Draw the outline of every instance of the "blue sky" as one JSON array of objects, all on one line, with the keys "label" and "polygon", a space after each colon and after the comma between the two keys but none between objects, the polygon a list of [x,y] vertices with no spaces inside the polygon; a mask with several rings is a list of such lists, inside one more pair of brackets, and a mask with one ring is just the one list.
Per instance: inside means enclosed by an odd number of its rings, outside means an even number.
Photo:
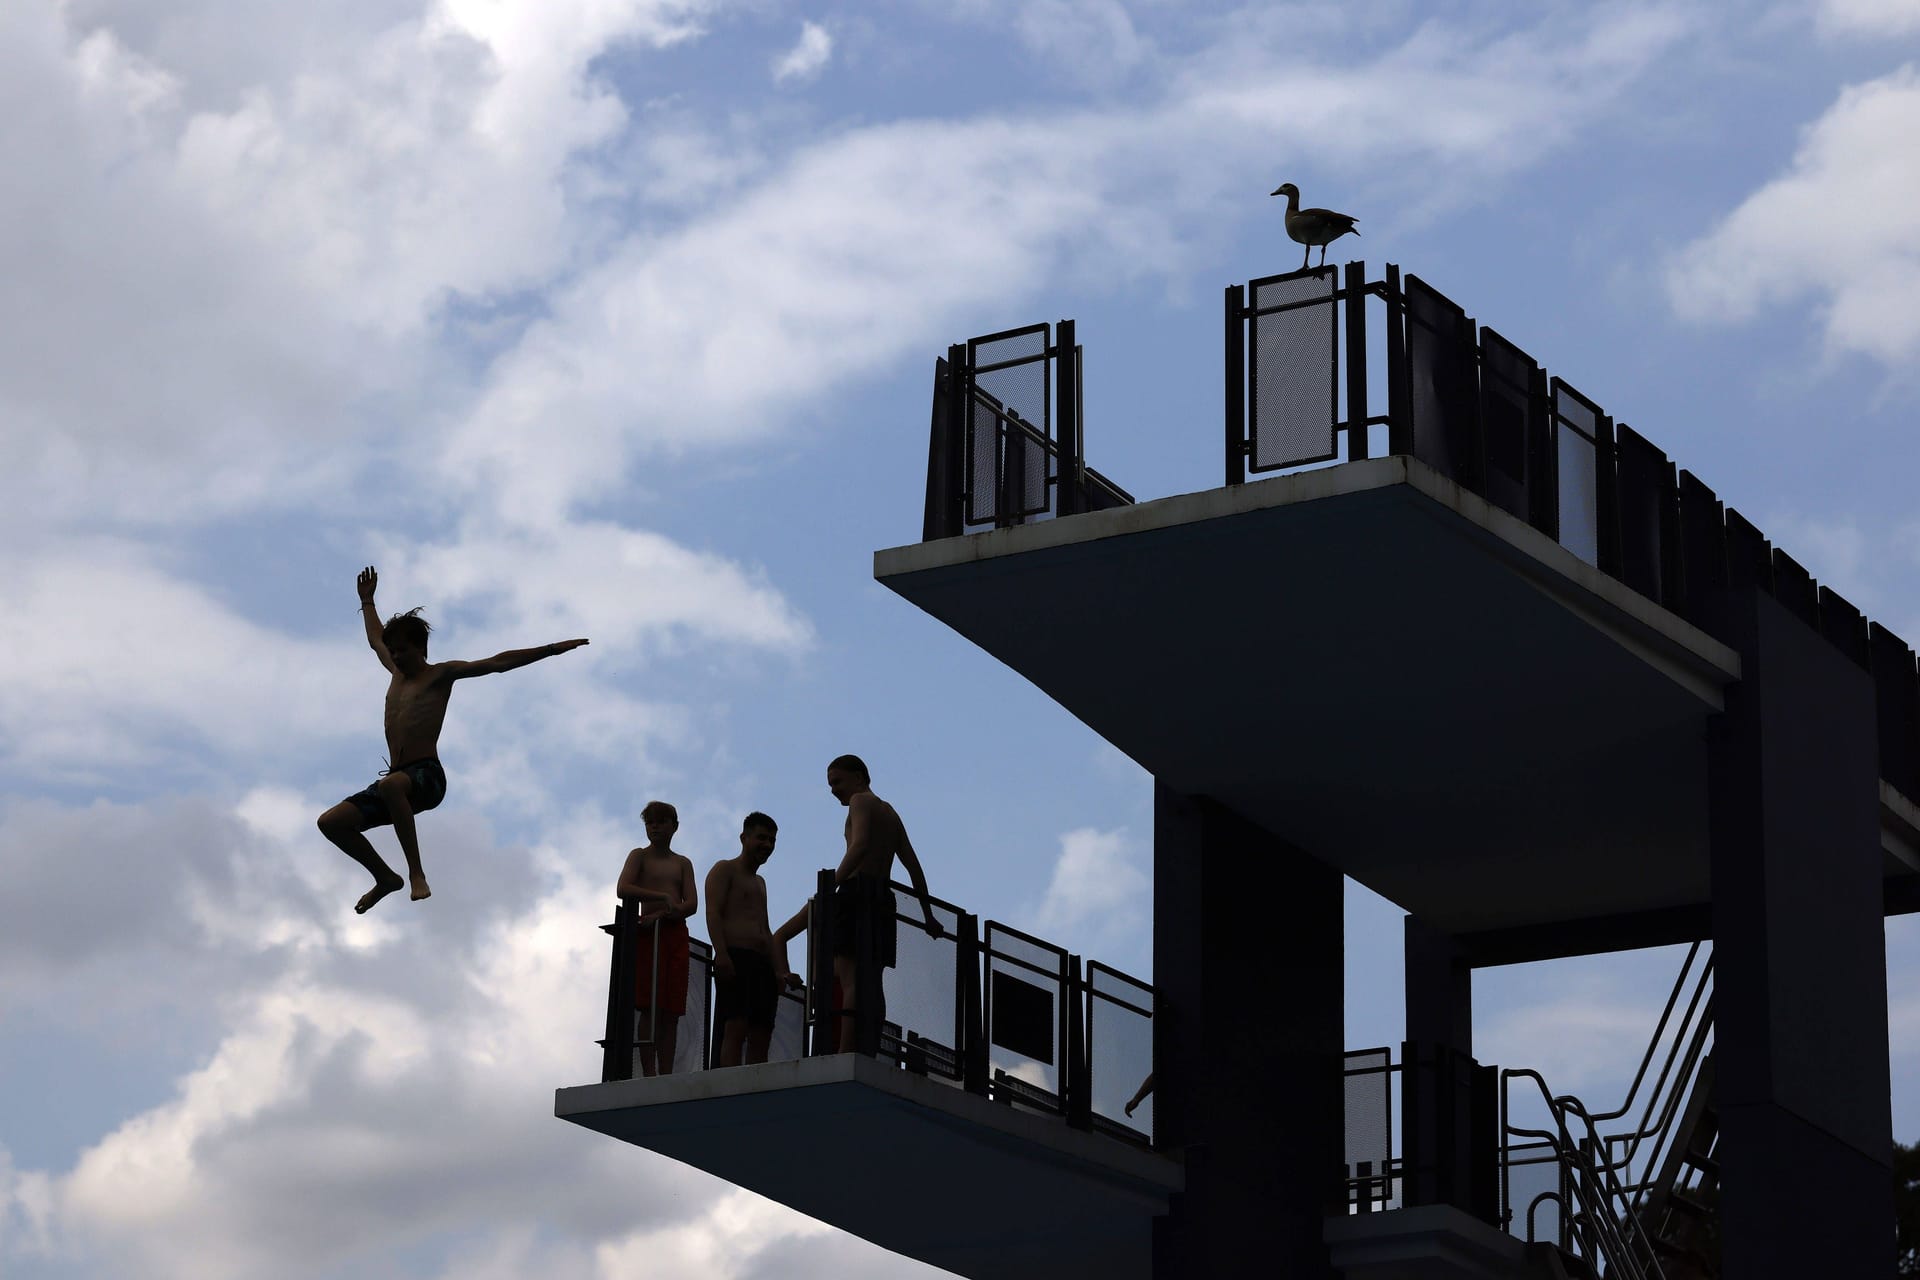
[{"label": "blue sky", "polygon": [[[1920,5],[1911,0],[1756,3],[1201,5],[1054,0],[796,6],[717,0],[313,0],[298,6],[35,0],[0,7],[0,583],[13,606],[0,621],[0,1275],[607,1277],[678,1265],[721,1277],[933,1274],[700,1175],[553,1120],[551,1089],[595,1078],[611,886],[648,798],[679,804],[682,849],[702,865],[727,854],[750,807],[781,821],[771,894],[796,905],[840,838],[823,764],[857,750],[910,824],[935,894],[1145,975],[1150,781],[1055,705],[871,581],[871,552],[918,538],[932,360],[967,335],[1071,315],[1085,344],[1088,460],[1141,498],[1218,484],[1219,288],[1294,265],[1270,191],[1282,181],[1362,219],[1351,252],[1418,272],[1673,454],[1866,613],[1920,640],[1920,525],[1910,501],[1920,330]],[[435,897],[351,916],[364,876],[313,831],[312,817],[379,769],[382,680],[355,619],[354,572],[377,563],[384,609],[425,606],[444,657],[590,635],[590,649],[459,689],[443,742],[452,788],[421,829]],[[1490,972],[1475,985],[1479,1055],[1612,1103],[1646,1040],[1676,953]],[[1399,1039],[1398,913],[1356,888],[1349,903],[1350,1044]],[[1920,1005],[1908,991],[1920,930],[1888,927],[1896,1134],[1920,1138]]]}]

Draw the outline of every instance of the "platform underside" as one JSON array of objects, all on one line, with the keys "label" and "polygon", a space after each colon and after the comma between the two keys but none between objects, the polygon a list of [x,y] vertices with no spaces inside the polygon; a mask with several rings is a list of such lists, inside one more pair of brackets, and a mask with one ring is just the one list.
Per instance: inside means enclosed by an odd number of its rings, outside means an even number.
[{"label": "platform underside", "polygon": [[853,1054],[556,1090],[555,1116],[674,1158],[892,1250],[967,1277],[1052,1280],[1063,1274],[1099,1274],[1123,1280],[1149,1280],[1152,1223],[1184,1181],[1179,1162],[1106,1136],[1074,1131],[1056,1117],[1023,1112]]},{"label": "platform underside", "polygon": [[1170,787],[1221,802],[1438,926],[1463,934],[1704,904],[1708,896],[1705,727],[1740,670],[1735,652],[1410,458],[1391,457],[1059,520],[879,552],[877,579],[1013,668]]}]

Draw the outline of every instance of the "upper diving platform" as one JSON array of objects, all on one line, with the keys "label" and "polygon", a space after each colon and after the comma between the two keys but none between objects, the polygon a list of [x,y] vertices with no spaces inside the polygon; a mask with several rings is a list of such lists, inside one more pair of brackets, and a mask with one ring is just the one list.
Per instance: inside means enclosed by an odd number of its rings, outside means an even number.
[{"label": "upper diving platform", "polygon": [[[1912,650],[1812,577],[1663,452],[1416,276],[1368,282],[1363,263],[1260,279],[1225,291],[1224,487],[1141,503],[1084,463],[1080,351],[1071,320],[1007,331],[954,346],[937,366],[922,542],[876,553],[875,578],[1007,664],[1170,787],[1219,801],[1477,949],[1480,961],[1521,960],[1583,946],[1643,945],[1706,936],[1708,914],[1706,732],[1741,673],[1737,653],[1716,634],[1722,587],[1757,585],[1860,667],[1877,700],[1888,910],[1920,909],[1920,679]],[[1370,415],[1371,370],[1383,373],[1388,412]]]}]

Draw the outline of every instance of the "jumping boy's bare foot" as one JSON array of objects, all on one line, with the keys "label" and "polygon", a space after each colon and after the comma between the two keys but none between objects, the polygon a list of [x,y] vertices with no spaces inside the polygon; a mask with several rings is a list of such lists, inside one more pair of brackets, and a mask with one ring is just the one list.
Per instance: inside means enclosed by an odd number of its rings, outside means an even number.
[{"label": "jumping boy's bare foot", "polygon": [[377,880],[375,886],[359,899],[354,909],[357,914],[364,914],[386,895],[401,888],[405,882],[397,875],[393,875],[390,881],[383,879]]},{"label": "jumping boy's bare foot", "polygon": [[426,899],[432,894],[430,888],[424,877],[412,877],[411,886],[410,898],[415,901]]}]

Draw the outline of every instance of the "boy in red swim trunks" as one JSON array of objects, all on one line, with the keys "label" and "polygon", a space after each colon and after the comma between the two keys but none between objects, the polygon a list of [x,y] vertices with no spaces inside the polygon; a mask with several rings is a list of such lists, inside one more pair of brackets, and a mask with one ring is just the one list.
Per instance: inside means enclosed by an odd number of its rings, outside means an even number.
[{"label": "boy in red swim trunks", "polygon": [[373,603],[378,576],[371,565],[360,572],[357,585],[368,644],[391,676],[384,716],[390,768],[375,782],[322,813],[317,822],[320,832],[374,875],[375,887],[360,898],[354,910],[363,914],[382,898],[407,883],[378,854],[363,833],[374,827],[392,823],[406,859],[413,901],[431,896],[419,854],[414,815],[436,807],[446,795],[446,776],[437,758],[437,744],[454,681],[509,670],[588,644],[585,638],[552,643],[538,648],[506,651],[484,660],[431,663],[427,660],[429,625],[415,609],[381,624]]},{"label": "boy in red swim trunks", "polygon": [[637,939],[635,1004],[641,1015],[636,1025],[642,1074],[648,1077],[672,1073],[679,1019],[686,1011],[689,963],[689,938],[685,921],[698,907],[692,862],[670,848],[678,823],[676,808],[658,800],[647,803],[641,815],[650,843],[629,852],[616,886],[619,897],[639,899],[641,927]]}]

